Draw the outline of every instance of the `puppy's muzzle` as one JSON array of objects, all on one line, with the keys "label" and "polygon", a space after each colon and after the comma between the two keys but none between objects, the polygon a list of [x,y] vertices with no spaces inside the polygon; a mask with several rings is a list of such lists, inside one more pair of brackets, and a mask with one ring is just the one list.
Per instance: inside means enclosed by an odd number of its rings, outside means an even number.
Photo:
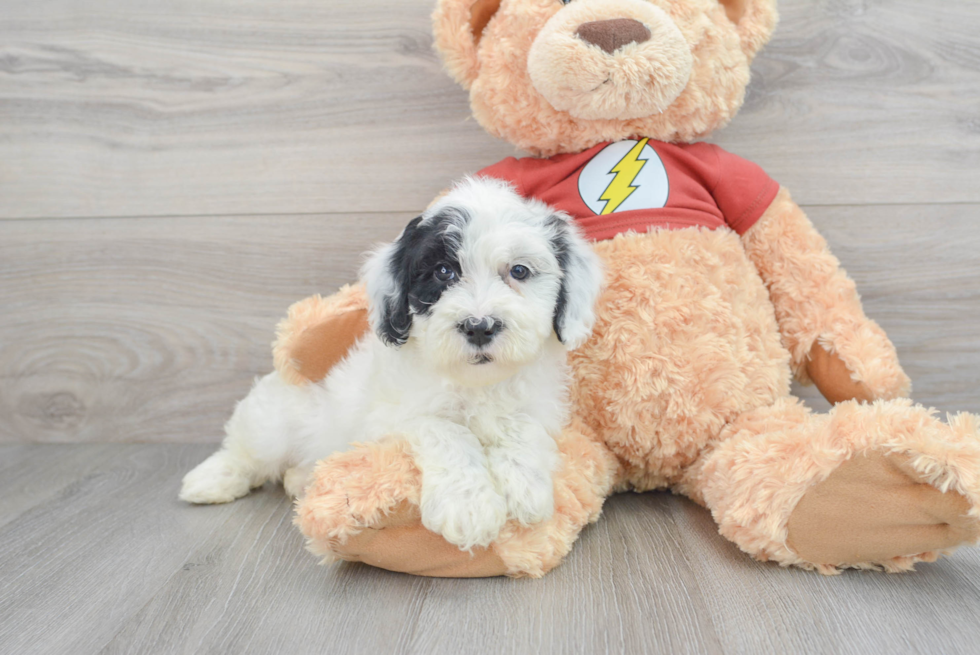
[{"label": "puppy's muzzle", "polygon": [[503,327],[503,323],[490,317],[479,318],[471,317],[466,319],[458,324],[458,329],[465,337],[468,342],[473,345],[481,348],[491,342],[495,336]]}]

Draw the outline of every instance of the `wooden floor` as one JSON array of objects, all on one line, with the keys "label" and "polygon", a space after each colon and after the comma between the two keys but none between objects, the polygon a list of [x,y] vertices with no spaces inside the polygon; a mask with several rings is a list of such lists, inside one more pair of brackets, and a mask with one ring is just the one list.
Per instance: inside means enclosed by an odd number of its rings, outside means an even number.
[{"label": "wooden floor", "polygon": [[[269,370],[273,326],[291,302],[351,280],[366,246],[391,237],[449,181],[513,153],[470,120],[466,95],[447,78],[431,49],[430,0],[167,0],[133,4],[117,0],[0,0],[0,653],[643,652],[976,653],[980,642],[980,549],[968,550],[904,576],[855,571],[833,578],[752,562],[718,536],[709,515],[683,499],[661,494],[615,496],[563,565],[541,581],[418,579],[357,566],[319,567],[292,526],[289,503],[275,487],[226,507],[191,508],[176,501],[179,478],[219,440],[221,425],[254,376]],[[914,399],[944,411],[980,411],[980,6],[976,0],[784,0],[780,29],[756,61],[746,106],[715,142],[758,163],[793,192],[859,285],[867,312],[888,330],[914,383]],[[796,389],[816,407],[827,407],[810,389]]]},{"label": "wooden floor", "polygon": [[975,653],[980,613],[980,550],[964,551],[910,575],[853,572],[834,578],[752,562],[718,535],[709,514],[684,499],[661,493],[613,497],[600,522],[586,530],[568,560],[542,580],[447,580],[418,578],[350,564],[322,568],[302,547],[302,538],[291,524],[291,505],[279,488],[266,488],[234,504],[197,508],[176,501],[174,492],[183,473],[208,453],[208,446],[188,444],[1,445],[0,512],[0,652],[9,653],[411,653]]}]

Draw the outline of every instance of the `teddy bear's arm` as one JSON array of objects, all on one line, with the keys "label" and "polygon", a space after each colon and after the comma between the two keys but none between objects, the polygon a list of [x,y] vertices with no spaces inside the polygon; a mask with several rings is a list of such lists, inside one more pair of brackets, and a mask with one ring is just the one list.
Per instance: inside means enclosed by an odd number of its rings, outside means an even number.
[{"label": "teddy bear's arm", "polygon": [[307,548],[326,562],[338,560],[361,562],[389,570],[436,577],[483,577],[505,575],[516,577],[541,577],[565,557],[582,528],[598,519],[603,503],[621,474],[619,461],[584,422],[574,418],[556,439],[561,462],[554,475],[554,515],[530,526],[510,520],[491,547],[462,551],[422,525],[419,507],[421,495],[421,474],[407,440],[395,438],[361,444],[320,461],[304,497],[297,502],[295,523],[307,538]]},{"label": "teddy bear's arm", "polygon": [[894,346],[876,323],[865,316],[855,285],[829,250],[827,243],[783,187],[762,217],[743,236],[743,245],[769,290],[784,344],[791,353],[791,362],[796,377],[804,383],[812,381],[829,401],[838,402],[854,398],[861,400],[901,397],[909,394],[910,382],[900,366]]},{"label": "teddy bear's arm", "polygon": [[326,298],[315,295],[295,303],[288,309],[287,316],[277,325],[277,337],[273,345],[274,366],[283,379],[292,384],[301,384],[318,381],[324,378],[329,370],[344,357],[357,340],[369,329],[367,297],[362,283],[343,287],[335,294]]}]

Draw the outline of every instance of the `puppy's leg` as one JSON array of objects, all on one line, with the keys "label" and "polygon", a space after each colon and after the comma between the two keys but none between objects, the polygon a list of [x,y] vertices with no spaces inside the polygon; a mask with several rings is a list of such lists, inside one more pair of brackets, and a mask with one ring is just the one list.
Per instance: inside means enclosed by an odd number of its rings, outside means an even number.
[{"label": "puppy's leg", "polygon": [[286,492],[291,498],[301,498],[305,493],[306,487],[312,482],[313,476],[314,466],[310,465],[301,465],[287,469],[283,477],[283,485]]},{"label": "puppy's leg", "polygon": [[213,504],[230,502],[247,494],[253,487],[261,485],[265,480],[260,480],[254,475],[255,463],[244,453],[223,447],[183,477],[179,498],[187,502],[198,504]]},{"label": "puppy's leg", "polygon": [[498,424],[498,433],[488,442],[487,453],[491,473],[506,501],[509,515],[526,526],[551,518],[554,512],[553,473],[557,467],[559,459],[556,442],[539,423],[506,418]]},{"label": "puppy's leg", "polygon": [[471,431],[460,425],[445,420],[433,419],[420,421],[412,426],[412,443],[417,465],[422,473],[420,508],[422,523],[428,529],[442,535],[450,542],[465,550],[478,546],[487,546],[496,538],[507,519],[505,501],[496,490],[488,469],[488,463],[481,443]]},{"label": "puppy's leg", "polygon": [[236,407],[232,416],[225,426],[226,435],[221,448],[184,477],[179,497],[184,501],[201,504],[225,503],[244,496],[253,488],[260,486],[268,480],[278,480],[286,465],[294,445],[290,438],[295,431],[288,423],[288,413],[297,406],[306,392],[303,388],[290,386],[283,382],[276,372],[259,380],[246,397]]}]

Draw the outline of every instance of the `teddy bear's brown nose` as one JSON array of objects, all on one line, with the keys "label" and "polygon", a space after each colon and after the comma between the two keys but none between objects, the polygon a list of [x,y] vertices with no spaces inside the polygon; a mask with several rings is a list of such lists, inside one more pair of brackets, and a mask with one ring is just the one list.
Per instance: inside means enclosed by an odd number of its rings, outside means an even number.
[{"label": "teddy bear's brown nose", "polygon": [[584,23],[578,27],[575,33],[580,39],[599,47],[607,53],[611,54],[623,46],[632,43],[641,43],[647,41],[651,36],[650,30],[637,20],[625,18],[611,19]]}]

